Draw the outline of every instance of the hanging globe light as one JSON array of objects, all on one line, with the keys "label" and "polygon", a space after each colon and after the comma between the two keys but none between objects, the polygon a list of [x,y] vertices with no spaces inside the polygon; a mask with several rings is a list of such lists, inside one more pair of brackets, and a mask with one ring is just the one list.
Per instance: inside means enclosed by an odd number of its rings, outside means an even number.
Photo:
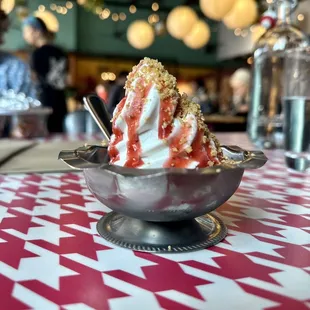
[{"label": "hanging globe light", "polygon": [[200,7],[205,16],[212,19],[216,20],[220,20],[232,9],[234,5],[237,0],[200,0]]},{"label": "hanging globe light", "polygon": [[130,45],[137,49],[144,49],[152,45],[155,36],[154,31],[151,25],[147,22],[143,20],[137,20],[130,24],[127,30],[127,38]]},{"label": "hanging globe light", "polygon": [[41,19],[45,24],[48,30],[54,33],[55,33],[59,31],[59,23],[57,17],[51,12],[46,10],[44,11],[35,11],[33,15]]},{"label": "hanging globe light", "polygon": [[9,14],[13,9],[15,5],[15,0],[3,0],[1,1],[0,2],[0,6],[3,11],[7,14]]},{"label": "hanging globe light", "polygon": [[183,39],[191,30],[193,26],[197,21],[198,17],[196,13],[193,9],[188,6],[178,6],[172,10],[169,14],[167,18],[167,24],[166,22],[167,29],[170,35],[177,39]]},{"label": "hanging globe light", "polygon": [[204,46],[209,42],[211,34],[210,29],[207,23],[206,23],[202,20],[198,20],[194,25],[189,33],[183,40],[183,41],[189,48],[196,49],[202,48]]},{"label": "hanging globe light", "polygon": [[231,11],[224,17],[223,21],[226,26],[231,29],[240,28],[245,28],[249,26],[254,23],[258,16],[258,8],[256,3],[255,0],[237,0]]}]

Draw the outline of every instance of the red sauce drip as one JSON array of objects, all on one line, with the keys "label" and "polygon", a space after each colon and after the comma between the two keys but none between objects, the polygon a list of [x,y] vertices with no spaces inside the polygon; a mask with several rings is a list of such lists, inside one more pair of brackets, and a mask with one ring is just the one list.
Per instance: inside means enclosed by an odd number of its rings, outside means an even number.
[{"label": "red sauce drip", "polygon": [[119,153],[116,147],[116,146],[119,142],[123,140],[123,133],[120,129],[116,128],[113,131],[114,134],[116,138],[115,139],[113,143],[110,143],[109,151],[109,155],[111,160],[111,163],[114,163],[120,159]]},{"label": "red sauce drip", "polygon": [[124,166],[127,167],[131,167],[135,168],[140,167],[144,163],[141,158],[141,147],[139,139],[139,136],[137,132],[139,126],[139,122],[142,114],[145,99],[148,95],[151,88],[152,84],[150,84],[143,88],[144,82],[143,78],[141,80],[136,83],[135,94],[132,100],[130,108],[126,114],[125,119],[128,129],[127,155],[127,160]]},{"label": "red sauce drip", "polygon": [[160,105],[160,111],[158,129],[158,135],[159,139],[164,139],[168,137],[171,133],[172,131],[172,127],[171,123],[173,115],[174,109],[175,108],[172,102],[172,98],[167,98],[169,99],[161,100]]},{"label": "red sauce drip", "polygon": [[208,162],[211,161],[215,163],[215,164],[219,163],[219,160],[211,155],[211,151],[210,142],[203,143],[204,130],[202,129],[199,130],[191,146],[192,150],[189,154],[186,150],[182,150],[182,144],[183,140],[188,138],[190,128],[184,126],[178,135],[173,138],[170,144],[170,156],[168,160],[163,166],[167,168],[173,167],[178,168],[188,168],[192,162],[199,162],[198,168],[209,166]]},{"label": "red sauce drip", "polygon": [[124,97],[117,106],[116,111],[115,117],[112,124],[112,129],[114,136],[115,134],[115,140],[114,138],[113,143],[111,142],[109,146],[109,154],[111,161],[111,163],[114,163],[119,160],[119,153],[116,147],[117,144],[123,140],[123,133],[120,129],[115,126],[115,123],[117,118],[120,114],[123,109],[124,106],[127,98],[125,97]]},{"label": "red sauce drip", "polygon": [[191,156],[192,154],[193,159],[199,163],[198,167],[200,168],[209,166],[208,163],[210,161],[214,161],[212,160],[210,142],[203,143],[204,130],[200,129],[196,137],[193,142],[192,146],[193,150]]}]

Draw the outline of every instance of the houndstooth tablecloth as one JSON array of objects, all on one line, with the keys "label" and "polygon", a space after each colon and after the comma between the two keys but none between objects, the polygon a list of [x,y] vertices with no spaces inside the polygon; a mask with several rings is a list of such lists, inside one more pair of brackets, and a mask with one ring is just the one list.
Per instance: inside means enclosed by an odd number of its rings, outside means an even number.
[{"label": "houndstooth tablecloth", "polygon": [[[71,310],[108,309],[131,310],[176,309],[245,310],[274,309],[301,310],[310,308],[310,175],[287,171],[284,165],[282,151],[265,152],[270,161],[261,169],[246,172],[240,187],[234,196],[218,210],[230,231],[225,241],[212,248],[191,253],[157,255],[135,252],[114,246],[97,235],[95,224],[109,209],[96,201],[89,192],[80,173],[40,174],[0,176],[0,284],[1,290],[0,309],[10,310],[29,309],[62,309]],[[218,136],[223,143],[249,147],[246,137],[241,134],[222,135]]]}]

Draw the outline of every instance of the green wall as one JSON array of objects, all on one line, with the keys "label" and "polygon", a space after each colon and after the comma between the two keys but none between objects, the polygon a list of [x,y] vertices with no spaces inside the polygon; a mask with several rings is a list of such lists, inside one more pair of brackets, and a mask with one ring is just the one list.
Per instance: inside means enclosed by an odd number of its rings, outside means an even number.
[{"label": "green wall", "polygon": [[[129,24],[135,19],[146,19],[151,12],[146,10],[140,10],[135,14],[128,14],[126,10],[127,18],[125,22],[114,22],[110,19],[106,20],[101,20],[91,13],[84,10],[79,10],[78,21],[78,30],[79,38],[77,47],[80,52],[85,53],[97,54],[114,55],[139,58],[146,56],[153,57],[174,62],[189,64],[204,64],[209,65],[215,62],[215,54],[206,54],[205,49],[197,50],[192,50],[185,46],[182,41],[176,40],[167,34],[157,38],[151,47],[144,50],[136,50],[128,44],[126,37],[126,30]],[[216,38],[212,35],[211,44],[216,44]],[[111,11],[116,11],[116,8],[110,7]],[[116,38],[115,33],[122,34]]]},{"label": "green wall", "polygon": [[[139,10],[135,15],[128,12],[128,4],[124,7],[118,7],[108,6],[112,12],[124,12],[128,15],[126,21],[120,22],[113,22],[110,18],[106,20],[102,20],[97,16],[74,4],[74,8],[68,11],[68,14],[64,15],[56,14],[60,24],[60,29],[55,42],[69,51],[75,51],[83,54],[101,56],[120,56],[130,58],[140,58],[146,56],[157,58],[163,61],[183,64],[212,66],[216,64],[215,52],[207,53],[206,49],[196,50],[192,50],[186,47],[182,42],[177,40],[166,34],[161,37],[157,37],[153,45],[149,48],[141,51],[133,48],[128,44],[126,37],[126,30],[131,21],[135,19],[147,19],[151,11],[144,9]],[[4,48],[8,50],[25,49],[26,45],[23,41],[19,22],[13,20],[11,29],[6,37],[6,43]],[[32,0],[28,2],[31,11],[37,10],[38,5],[43,3],[48,7],[53,1]],[[213,32],[210,44],[214,46],[216,43],[216,36]],[[169,2],[172,7],[177,2],[173,1]],[[60,5],[66,1],[56,1]],[[214,29],[214,23],[210,25]]]},{"label": "green wall", "polygon": [[[57,35],[56,42],[65,49],[69,51],[75,51],[77,44],[77,29],[76,25],[78,10],[76,5],[65,15],[55,14],[59,21],[60,26],[60,30]],[[11,27],[5,38],[6,42],[2,48],[12,51],[13,50],[21,50],[27,48],[27,46],[22,37],[21,27],[21,23],[15,18],[14,13],[10,14],[11,23]],[[50,4],[54,1],[30,0],[32,1],[28,1],[29,11],[32,12],[36,10],[40,4],[44,4],[48,9]],[[57,5],[64,5],[67,1],[57,1]]]}]

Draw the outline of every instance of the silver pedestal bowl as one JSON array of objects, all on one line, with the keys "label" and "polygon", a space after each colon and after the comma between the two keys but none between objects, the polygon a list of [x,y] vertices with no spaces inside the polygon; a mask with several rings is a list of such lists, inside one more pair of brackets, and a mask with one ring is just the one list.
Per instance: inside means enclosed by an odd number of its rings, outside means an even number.
[{"label": "silver pedestal bowl", "polygon": [[74,169],[78,169],[83,171],[88,188],[95,197],[113,211],[99,220],[97,227],[99,234],[104,238],[117,245],[135,250],[149,252],[179,252],[196,250],[214,245],[221,241],[227,235],[227,228],[218,216],[211,212],[219,207],[233,195],[239,186],[245,169],[255,169],[261,167],[266,163],[267,159],[261,151],[246,151],[236,146],[222,146],[223,153],[229,159],[218,166],[199,169],[180,169],[176,168],[164,169],[144,169],[126,168],[108,164],[109,160],[106,146],[85,146],[72,151],[62,151],[58,157]]}]

